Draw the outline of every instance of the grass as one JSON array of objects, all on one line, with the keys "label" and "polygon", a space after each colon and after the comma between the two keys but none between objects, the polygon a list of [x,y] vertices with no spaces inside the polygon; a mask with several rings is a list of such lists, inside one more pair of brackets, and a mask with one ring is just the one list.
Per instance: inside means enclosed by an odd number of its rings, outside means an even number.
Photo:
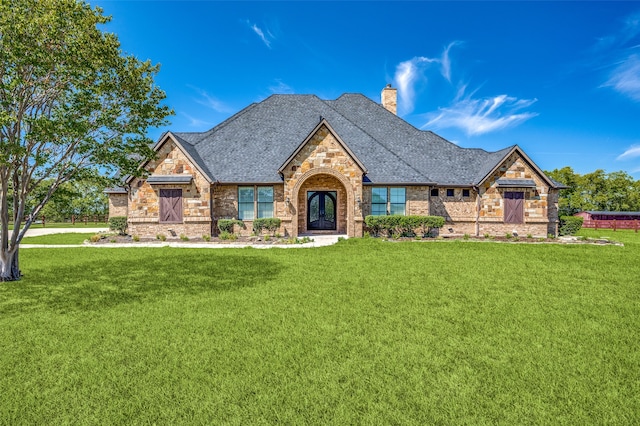
[{"label": "grass", "polygon": [[83,244],[84,241],[90,239],[93,233],[77,233],[63,233],[29,237],[24,237],[20,244],[35,244],[58,245],[70,245]]},{"label": "grass", "polygon": [[328,248],[295,250],[134,248],[130,249],[27,249],[20,253],[24,278],[21,282],[0,284],[0,424],[209,424],[214,423],[247,424],[632,424],[640,411],[640,280],[640,236],[619,230],[610,236],[625,242],[625,247],[611,246],[506,244],[464,242],[385,242],[375,239],[350,239]]}]

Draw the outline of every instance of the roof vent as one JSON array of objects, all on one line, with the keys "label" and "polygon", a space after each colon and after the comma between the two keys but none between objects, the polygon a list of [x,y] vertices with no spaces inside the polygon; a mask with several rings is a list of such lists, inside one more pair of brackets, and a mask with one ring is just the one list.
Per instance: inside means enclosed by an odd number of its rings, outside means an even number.
[{"label": "roof vent", "polygon": [[397,115],[397,89],[393,88],[389,83],[382,91],[381,96],[381,100],[382,106],[393,114]]}]

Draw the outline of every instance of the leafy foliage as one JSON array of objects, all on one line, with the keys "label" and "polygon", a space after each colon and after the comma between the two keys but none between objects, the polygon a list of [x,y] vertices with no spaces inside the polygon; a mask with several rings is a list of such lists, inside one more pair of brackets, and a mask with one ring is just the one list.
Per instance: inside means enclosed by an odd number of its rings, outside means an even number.
[{"label": "leafy foliage", "polygon": [[438,229],[444,227],[444,218],[439,216],[427,216],[409,215],[411,216],[396,215],[376,216],[370,215],[365,218],[365,223],[374,235],[379,235],[382,230],[389,236],[412,236],[416,234],[416,230],[419,230],[423,236],[428,235],[432,229]]},{"label": "leafy foliage", "polygon": [[575,235],[581,229],[583,222],[583,217],[577,216],[561,216],[560,219],[559,236],[570,235]]},{"label": "leafy foliage", "polygon": [[570,166],[544,173],[550,177],[569,187],[560,191],[559,206],[559,216],[569,216],[581,211],[640,211],[640,181],[636,181],[626,172],[620,171],[608,173],[600,169],[590,173],[582,175],[575,173]]},{"label": "leafy foliage", "polygon": [[264,229],[268,230],[273,235],[281,225],[281,219],[277,218],[258,218],[253,221],[253,231],[257,234],[261,234]]},{"label": "leafy foliage", "polygon": [[237,225],[243,228],[244,224],[241,220],[235,219],[219,219],[217,222],[217,226],[220,232],[223,233],[233,233],[234,224],[235,225]]},{"label": "leafy foliage", "polygon": [[[18,246],[28,228],[56,192],[67,182],[82,179],[100,170],[107,174],[119,169],[122,174],[138,175],[144,172],[137,167],[140,161],[154,157],[150,139],[146,135],[148,128],[165,124],[171,109],[161,104],[166,95],[153,82],[159,67],[122,52],[117,38],[114,34],[101,31],[98,27],[110,22],[100,8],[92,9],[86,2],[74,0],[13,0],[0,3],[0,280],[12,280],[20,277],[17,259]],[[15,222],[14,230],[9,237],[8,226],[9,221]]]},{"label": "leafy foliage", "polygon": [[109,226],[110,230],[116,231],[121,235],[125,235],[128,226],[127,223],[127,217],[123,216],[115,216],[110,218],[109,219]]}]

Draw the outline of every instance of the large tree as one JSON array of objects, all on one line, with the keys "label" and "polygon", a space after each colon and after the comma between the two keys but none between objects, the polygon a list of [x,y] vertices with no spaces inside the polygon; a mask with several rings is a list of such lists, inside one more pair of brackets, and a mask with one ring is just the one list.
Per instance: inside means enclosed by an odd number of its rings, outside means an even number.
[{"label": "large tree", "polygon": [[[20,279],[18,256],[19,244],[25,233],[50,198],[61,185],[90,171],[99,170],[107,174],[118,168],[124,174],[137,174],[139,160],[154,156],[146,133],[148,128],[165,124],[171,109],[161,104],[166,95],[153,82],[159,66],[123,53],[116,36],[100,30],[111,19],[102,15],[102,10],[77,0],[0,0],[0,281]],[[48,184],[47,192],[33,204],[32,192],[44,182]],[[8,229],[13,221],[13,231]]]}]

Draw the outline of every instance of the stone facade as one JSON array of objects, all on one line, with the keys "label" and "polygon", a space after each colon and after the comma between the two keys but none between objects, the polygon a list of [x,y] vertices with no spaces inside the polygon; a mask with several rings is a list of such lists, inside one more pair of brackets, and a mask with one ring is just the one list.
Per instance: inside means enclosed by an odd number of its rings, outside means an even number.
[{"label": "stone facade", "polygon": [[[281,218],[286,217],[286,205],[284,201],[284,189],[283,184],[239,185],[225,185],[215,184],[212,188],[212,194],[214,217],[214,225],[213,234],[216,235],[220,232],[217,228],[217,219],[238,219],[238,186],[254,186],[255,190],[259,186],[272,186],[274,193],[274,217]],[[243,220],[243,227],[237,226],[234,227],[234,233],[243,236],[248,236],[252,234],[253,230],[253,220]],[[282,225],[276,232],[284,236],[290,236],[290,232]]]},{"label": "stone facade", "polygon": [[363,227],[363,214],[361,204],[356,201],[362,199],[363,195],[362,180],[364,171],[357,161],[339,140],[326,124],[322,124],[316,130],[304,143],[282,169],[284,180],[284,199],[289,201],[283,217],[283,224],[288,233],[293,236],[312,232],[307,228],[306,219],[307,192],[311,190],[318,190],[337,191],[337,202],[338,232],[345,233],[349,236],[361,236]]},{"label": "stone facade", "polygon": [[[252,186],[272,186],[274,190],[274,216],[283,220],[278,234],[295,237],[299,235],[319,233],[337,233],[355,237],[363,235],[364,217],[371,214],[372,187],[406,188],[406,202],[405,211],[407,215],[435,215],[444,217],[446,221],[440,235],[499,235],[512,234],[540,236],[557,233],[558,221],[558,190],[550,187],[535,167],[516,149],[478,187],[439,187],[437,196],[431,195],[432,187],[425,185],[381,185],[363,184],[365,168],[325,121],[321,122],[281,168],[283,183],[260,183]],[[109,216],[128,216],[129,234],[147,237],[163,234],[169,238],[185,235],[191,238],[218,234],[216,223],[218,219],[238,218],[238,187],[249,185],[211,183],[172,137],[167,137],[159,147],[156,159],[144,165],[152,176],[188,176],[192,179],[187,183],[150,183],[145,179],[135,178],[129,181],[129,194],[109,193]],[[307,214],[308,195],[317,191],[329,191],[336,194],[336,230],[314,231],[309,229]],[[161,223],[160,218],[160,189],[182,190],[182,223]],[[524,192],[524,224],[505,224],[505,193],[511,191]],[[536,187],[510,188],[500,187],[498,179],[534,181]],[[252,234],[253,220],[245,220],[242,227],[235,227],[235,233],[246,236]]]},{"label": "stone facade", "polygon": [[[191,238],[211,234],[211,195],[210,184],[206,178],[194,165],[181,149],[171,139],[167,139],[158,151],[156,159],[146,164],[145,168],[154,176],[165,175],[189,175],[193,177],[189,184],[150,184],[145,178],[135,178],[130,182],[128,218],[129,233],[133,235],[146,236],[154,236],[160,233],[164,234],[168,237],[176,235],[185,235]],[[172,223],[164,224],[160,222],[160,189],[182,189],[182,211],[183,223],[179,224]]]},{"label": "stone facade", "polygon": [[108,197],[109,201],[109,217],[128,216],[128,193],[109,193]]},{"label": "stone facade", "polygon": [[[438,197],[431,197],[431,214],[442,216],[447,220],[441,234],[466,235],[504,235],[508,233],[541,237],[551,234],[556,235],[557,229],[557,213],[558,191],[549,187],[535,170],[518,152],[513,152],[478,189],[469,188],[469,197],[462,197],[463,188],[453,188],[454,196],[448,198],[446,188],[440,188]],[[504,193],[510,191],[524,192],[524,223],[520,224],[504,223]],[[531,180],[535,182],[535,188],[500,188],[497,183],[498,179],[514,179]]]}]

